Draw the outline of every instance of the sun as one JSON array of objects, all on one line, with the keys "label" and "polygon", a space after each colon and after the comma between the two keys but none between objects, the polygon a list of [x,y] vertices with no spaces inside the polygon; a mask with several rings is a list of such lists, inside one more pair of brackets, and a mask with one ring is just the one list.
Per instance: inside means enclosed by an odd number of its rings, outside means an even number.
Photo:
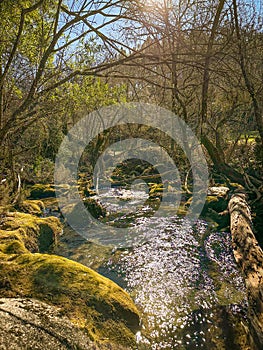
[{"label": "sun", "polygon": [[173,5],[173,0],[145,0],[143,1],[144,7],[153,8],[171,8]]}]

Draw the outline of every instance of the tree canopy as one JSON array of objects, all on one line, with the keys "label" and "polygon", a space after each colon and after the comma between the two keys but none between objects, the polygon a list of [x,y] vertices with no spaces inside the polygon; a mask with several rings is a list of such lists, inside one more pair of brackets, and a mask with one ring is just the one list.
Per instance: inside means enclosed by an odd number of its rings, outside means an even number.
[{"label": "tree canopy", "polygon": [[[259,187],[262,153],[263,125],[262,118],[263,76],[262,3],[257,1],[204,1],[200,3],[195,0],[131,1],[27,0],[12,1],[4,0],[0,2],[1,23],[0,28],[0,133],[2,178],[10,174],[14,184],[19,168],[36,169],[36,165],[45,160],[53,161],[63,136],[78,120],[82,114],[109,104],[128,101],[143,101],[155,103],[170,109],[186,121],[195,131],[207,152],[209,163],[232,180],[254,187]],[[249,142],[250,134],[254,135],[253,147]],[[242,146],[243,156],[239,157]]]}]

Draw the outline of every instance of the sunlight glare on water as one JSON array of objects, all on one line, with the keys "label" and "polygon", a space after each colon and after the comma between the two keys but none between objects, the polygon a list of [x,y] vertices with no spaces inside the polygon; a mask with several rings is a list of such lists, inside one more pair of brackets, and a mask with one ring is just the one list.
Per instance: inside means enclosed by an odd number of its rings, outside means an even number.
[{"label": "sunlight glare on water", "polygon": [[[194,226],[185,218],[175,216],[175,210],[167,204],[164,215],[152,216],[151,202],[145,205],[148,193],[121,189],[113,189],[102,194],[99,199],[112,215],[106,217],[109,225],[128,224],[123,228],[130,233],[121,241],[117,240],[116,247],[112,249],[109,245],[104,246],[97,245],[92,248],[91,237],[89,245],[82,236],[76,243],[76,237],[72,238],[70,255],[78,248],[77,259],[89,254],[88,264],[103,260],[97,269],[98,272],[114,281],[129,292],[141,313],[142,319],[142,327],[136,335],[138,350],[164,350],[169,349],[190,350],[194,349],[217,350],[249,350],[244,335],[248,329],[247,316],[247,302],[244,282],[238,270],[232,252],[230,233],[224,232],[216,232],[204,221],[198,220]],[[98,238],[98,243],[107,242],[109,233],[102,228],[93,232],[92,240]],[[96,257],[103,246],[107,256]]]},{"label": "sunlight glare on water", "polygon": [[219,337],[221,331],[218,325],[222,320],[217,321],[214,310],[219,307],[230,307],[238,312],[245,300],[245,290],[243,281],[237,269],[232,255],[230,237],[229,233],[213,233],[207,234],[207,224],[200,220],[194,228],[183,219],[177,217],[167,218],[142,218],[137,219],[133,229],[137,231],[138,242],[133,243],[133,248],[122,252],[121,257],[117,264],[108,263],[108,268],[117,271],[122,276],[129,291],[134,297],[137,305],[143,314],[143,323],[142,330],[137,335],[139,349],[176,349],[213,348],[209,344],[209,332]]}]

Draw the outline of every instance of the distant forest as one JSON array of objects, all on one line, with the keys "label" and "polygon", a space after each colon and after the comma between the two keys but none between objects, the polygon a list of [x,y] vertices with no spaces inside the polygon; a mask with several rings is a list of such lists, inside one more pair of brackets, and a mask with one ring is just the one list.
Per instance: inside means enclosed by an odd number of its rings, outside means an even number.
[{"label": "distant forest", "polygon": [[[54,162],[60,143],[69,130],[82,116],[103,106],[134,101],[152,103],[172,111],[189,125],[198,137],[205,151],[212,175],[217,174],[217,182],[235,182],[247,189],[254,201],[262,198],[263,121],[263,5],[261,1],[232,0],[228,1],[164,0],[101,1],[73,0],[20,0],[16,1],[2,0],[0,4],[1,21],[0,28],[0,160],[0,204],[14,203],[20,198],[24,186],[28,184],[53,182]],[[102,140],[99,136],[89,149],[91,164],[111,139],[109,135]],[[127,138],[127,131],[119,129],[119,138]],[[152,133],[145,128],[145,137],[152,138]],[[164,147],[176,149],[175,145],[165,143]],[[189,170],[186,166],[185,177]]]}]

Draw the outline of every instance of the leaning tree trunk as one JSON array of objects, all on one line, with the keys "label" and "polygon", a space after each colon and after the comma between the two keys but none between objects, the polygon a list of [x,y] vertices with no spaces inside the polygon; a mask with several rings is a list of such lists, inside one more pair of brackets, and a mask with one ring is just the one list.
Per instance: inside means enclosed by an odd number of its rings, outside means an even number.
[{"label": "leaning tree trunk", "polygon": [[263,252],[258,243],[252,231],[250,210],[247,203],[245,194],[234,194],[229,201],[230,225],[234,255],[237,262],[241,268],[244,275],[248,294],[249,312],[249,317],[252,328],[252,335],[256,345],[259,349],[263,349]]}]

